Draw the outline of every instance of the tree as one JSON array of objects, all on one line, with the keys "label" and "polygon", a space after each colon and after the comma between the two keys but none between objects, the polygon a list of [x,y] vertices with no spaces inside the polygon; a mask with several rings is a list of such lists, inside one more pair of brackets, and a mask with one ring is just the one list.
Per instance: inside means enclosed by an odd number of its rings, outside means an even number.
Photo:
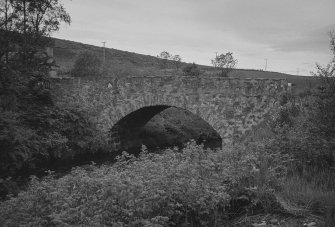
[{"label": "tree", "polygon": [[229,72],[231,72],[235,67],[237,63],[237,61],[238,60],[234,59],[233,54],[232,52],[227,52],[229,53],[217,55],[214,59],[211,60],[212,63],[215,68],[220,68],[221,72],[221,76],[226,77],[228,77]]},{"label": "tree", "polygon": [[319,65],[321,64],[316,64],[317,73],[311,73],[315,76],[320,80],[321,85],[316,92],[314,97],[315,103],[312,105],[314,110],[313,112],[315,116],[312,117],[311,121],[315,123],[315,128],[318,128],[321,134],[322,134],[327,138],[333,138],[335,135],[335,35],[334,31],[329,33],[331,39],[330,44],[331,50],[333,53],[333,57],[331,61],[325,66]]},{"label": "tree", "polygon": [[173,60],[177,69],[179,69],[181,64],[181,59],[180,55],[175,55],[171,57],[171,60]]},{"label": "tree", "polygon": [[[320,79],[322,79],[322,83],[327,83],[322,85],[325,85],[330,82],[329,80],[330,80],[333,78],[335,78],[335,33],[334,31],[329,33],[330,39],[330,47],[333,54],[333,57],[331,61],[325,66],[323,66],[317,63],[316,66],[317,71],[316,73],[312,72],[312,74]],[[334,87],[335,89],[335,86]]]},{"label": "tree", "polygon": [[169,60],[174,62],[173,63],[178,70],[181,64],[181,59],[180,55],[173,55],[166,51],[164,51],[160,53],[157,57],[163,60],[161,62],[161,67],[163,68],[167,68],[168,62]]},{"label": "tree", "polygon": [[51,33],[59,30],[60,23],[63,22],[70,24],[71,20],[70,16],[65,10],[62,4],[57,0],[30,0],[27,10],[28,14],[27,20],[28,26],[29,31],[34,33],[34,34],[47,36]]},{"label": "tree", "polygon": [[[0,6],[0,30],[4,32],[5,40],[10,40],[10,43],[6,42],[1,42],[0,54],[8,56],[9,46],[13,45],[20,48],[20,55],[25,64],[27,60],[34,58],[34,54],[39,50],[50,44],[50,40],[48,38],[52,32],[59,30],[59,26],[63,22],[67,24],[71,24],[71,18],[59,0],[1,0],[2,4]],[[1,52],[5,49],[5,53]]]},{"label": "tree", "polygon": [[163,59],[170,59],[171,55],[169,52],[165,51],[161,52],[157,57]]},{"label": "tree", "polygon": [[[281,139],[276,141],[281,144],[279,147],[283,146],[281,150],[285,150],[289,151],[295,161],[295,167],[304,168],[308,169],[312,166],[322,169],[335,166],[335,50],[335,38],[334,33],[330,33],[331,40],[330,45],[333,55],[332,60],[325,66],[316,63],[316,72],[312,74],[320,81],[320,86],[312,91],[312,95],[304,97],[301,101],[303,105],[297,105],[292,102],[288,102],[283,110],[296,106],[300,113],[292,118],[292,123],[290,127],[278,130],[274,127],[278,131],[280,136],[285,135],[285,140]],[[286,111],[285,116],[290,114]]]},{"label": "tree", "polygon": [[0,40],[0,60],[4,55],[6,64],[8,61],[8,55],[10,48],[10,41],[8,40],[13,40],[13,37],[10,36],[10,31],[12,31],[14,26],[14,22],[16,18],[16,14],[14,12],[14,8],[11,0],[3,0],[1,1],[0,2],[0,33],[1,31]]},{"label": "tree", "polygon": [[171,54],[169,52],[165,51],[164,51],[160,53],[157,57],[161,59],[162,59],[160,63],[161,63],[161,68],[165,69],[166,68],[167,68],[168,61],[171,57]]}]

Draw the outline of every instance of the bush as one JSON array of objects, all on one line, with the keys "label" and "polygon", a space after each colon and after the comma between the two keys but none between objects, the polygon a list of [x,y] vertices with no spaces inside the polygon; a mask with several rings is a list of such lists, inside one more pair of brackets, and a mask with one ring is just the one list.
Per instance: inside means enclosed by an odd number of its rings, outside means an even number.
[{"label": "bush", "polygon": [[72,75],[77,77],[94,76],[99,76],[100,74],[102,63],[101,58],[100,58],[95,54],[91,52],[87,51],[82,53],[81,53],[74,63],[74,67],[72,71]]},{"label": "bush", "polygon": [[119,157],[117,162],[112,166],[104,166],[98,167],[94,165],[73,169],[71,173],[59,179],[55,179],[52,175],[40,180],[33,178],[27,191],[21,193],[16,197],[0,203],[0,225],[26,225],[30,226],[65,225],[98,226],[108,225],[129,226],[179,226],[183,225],[202,226],[221,226],[228,217],[231,199],[231,195],[238,195],[238,184],[250,173],[249,162],[245,159],[241,160],[239,152],[204,150],[202,146],[191,143],[181,153],[169,149],[159,154],[149,154],[144,150],[138,158],[125,154]]},{"label": "bush", "polygon": [[[79,113],[73,110],[59,109],[55,107],[32,110],[26,113],[2,112],[0,119],[0,125],[2,129],[0,133],[0,158],[1,173],[0,177],[9,176],[13,176],[19,172],[38,170],[38,167],[43,167],[52,160],[70,160],[79,155],[97,152],[99,144],[104,144],[96,138],[97,133],[93,126]],[[94,144],[96,141],[97,145]]]},{"label": "bush", "polygon": [[62,109],[54,106],[49,87],[49,82],[45,74],[44,70],[13,70],[10,66],[0,67],[0,177],[0,188],[1,186],[1,178],[12,177],[16,177],[19,173],[25,175],[32,171],[38,172],[41,168],[54,163],[51,161],[60,160],[70,160],[75,156],[85,153],[93,153],[104,148],[105,141],[97,132],[93,125],[79,111],[71,109]]},{"label": "bush", "polygon": [[196,64],[195,63],[191,63],[193,64],[190,64],[184,67],[182,70],[185,76],[195,76],[195,77],[200,75],[200,70]]},{"label": "bush", "polygon": [[327,92],[317,90],[312,92],[309,96],[302,97],[284,95],[280,102],[281,105],[273,112],[268,120],[254,134],[254,138],[246,138],[247,145],[250,149],[254,150],[256,167],[259,171],[258,185],[268,184],[268,188],[274,189],[277,196],[281,197],[282,202],[290,204],[294,209],[299,208],[300,212],[324,212],[325,206],[330,205],[335,202],[335,176],[334,172],[335,160],[334,122],[333,112],[334,114],[333,106],[334,96]]}]

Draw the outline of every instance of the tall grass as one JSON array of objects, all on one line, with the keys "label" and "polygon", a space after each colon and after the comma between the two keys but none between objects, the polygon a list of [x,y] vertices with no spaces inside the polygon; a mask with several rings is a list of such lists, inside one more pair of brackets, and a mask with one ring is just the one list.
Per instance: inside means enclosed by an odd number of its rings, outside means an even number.
[{"label": "tall grass", "polygon": [[322,213],[326,207],[331,206],[335,204],[335,174],[333,170],[322,170],[314,168],[308,170],[304,170],[303,173],[294,172],[285,178],[283,184],[283,188],[280,194],[283,198],[292,203],[300,207],[304,208],[313,212]]}]

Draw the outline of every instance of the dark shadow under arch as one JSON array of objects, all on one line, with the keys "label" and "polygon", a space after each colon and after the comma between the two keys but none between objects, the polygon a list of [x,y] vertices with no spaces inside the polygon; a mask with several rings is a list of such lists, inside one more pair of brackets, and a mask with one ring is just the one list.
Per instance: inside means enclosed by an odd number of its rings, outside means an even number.
[{"label": "dark shadow under arch", "polygon": [[166,105],[157,105],[144,107],[130,113],[117,122],[111,129],[111,140],[119,146],[115,149],[119,151],[125,150],[136,155],[140,150],[142,144],[146,145],[150,151],[155,151],[155,150],[174,146],[181,147],[188,141],[192,139],[200,143],[204,143],[205,147],[212,148],[220,148],[222,144],[222,140],[220,136],[206,121],[187,110],[181,108],[173,107]]}]

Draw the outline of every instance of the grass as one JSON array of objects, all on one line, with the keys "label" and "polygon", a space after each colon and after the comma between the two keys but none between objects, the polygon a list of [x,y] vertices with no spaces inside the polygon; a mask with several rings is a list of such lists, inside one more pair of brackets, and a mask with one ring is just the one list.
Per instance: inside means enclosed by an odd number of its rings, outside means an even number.
[{"label": "grass", "polygon": [[[160,76],[173,75],[177,73],[181,73],[181,69],[187,65],[187,63],[182,62],[178,71],[174,63],[169,61],[166,67],[162,70],[162,62],[159,58],[152,56],[129,52],[110,48],[106,48],[105,52],[106,56],[106,62],[108,66],[115,71],[131,71],[133,72],[121,73],[127,76],[134,76],[135,74]],[[55,39],[54,56],[56,63],[61,67],[57,70],[61,72],[67,72],[71,70],[77,57],[84,51],[90,51],[102,56],[103,51],[102,47],[95,46],[72,41],[59,39]],[[287,81],[296,85],[294,89],[297,93],[301,93],[306,88],[311,89],[319,84],[313,77],[307,76],[299,76],[282,73],[249,69],[237,69],[232,71],[229,76],[233,78],[257,78],[280,79],[286,79]],[[201,71],[203,76],[216,76],[220,73],[211,66],[198,65]],[[209,58],[207,62],[211,62]]]},{"label": "grass", "polygon": [[283,189],[280,193],[280,196],[286,200],[304,209],[306,209],[312,212],[323,213],[325,208],[335,204],[335,174],[331,170],[315,171],[316,170],[306,172],[302,175],[297,173],[293,174],[285,179],[283,183]]}]

